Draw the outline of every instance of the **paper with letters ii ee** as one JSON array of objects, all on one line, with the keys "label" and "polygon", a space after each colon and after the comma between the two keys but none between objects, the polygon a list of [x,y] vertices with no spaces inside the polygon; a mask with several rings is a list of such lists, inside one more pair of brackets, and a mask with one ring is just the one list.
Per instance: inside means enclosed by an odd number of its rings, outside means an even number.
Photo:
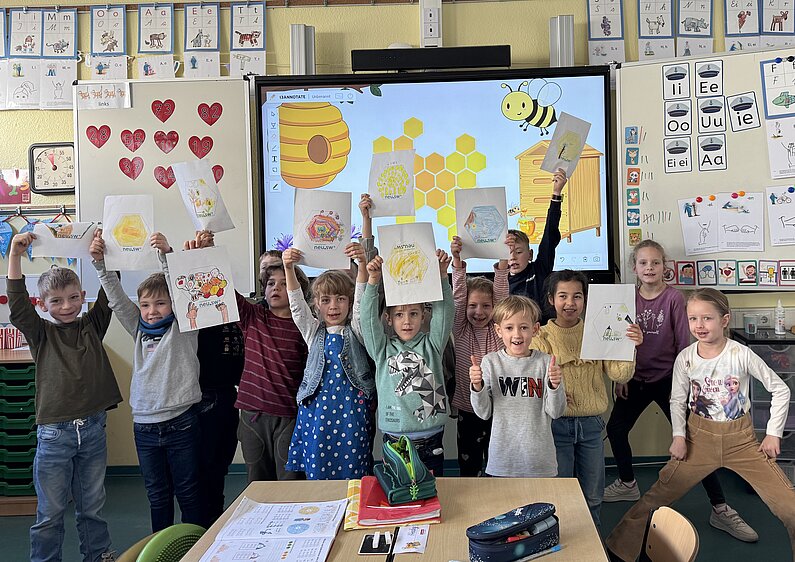
[{"label": "paper with letters ii ee", "polygon": [[379,245],[383,261],[382,276],[387,306],[394,306],[437,301],[442,300],[441,280],[432,224],[426,222],[378,226]]},{"label": "paper with letters ii ee", "polygon": [[588,288],[588,298],[580,357],[584,360],[609,360],[630,361],[634,359],[635,343],[625,335],[629,324],[635,323],[636,310],[635,305],[635,286],[628,284],[594,284]]}]

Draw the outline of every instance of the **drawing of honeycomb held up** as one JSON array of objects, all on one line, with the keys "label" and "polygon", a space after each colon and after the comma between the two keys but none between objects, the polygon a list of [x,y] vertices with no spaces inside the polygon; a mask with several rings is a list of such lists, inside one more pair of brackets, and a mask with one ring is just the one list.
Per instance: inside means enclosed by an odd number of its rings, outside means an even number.
[{"label": "drawing of honeycomb held up", "polygon": [[386,261],[385,266],[393,280],[399,285],[404,285],[417,284],[421,283],[428,270],[430,262],[428,258],[419,247],[412,243],[406,243],[395,246],[390,253],[389,257]]}]

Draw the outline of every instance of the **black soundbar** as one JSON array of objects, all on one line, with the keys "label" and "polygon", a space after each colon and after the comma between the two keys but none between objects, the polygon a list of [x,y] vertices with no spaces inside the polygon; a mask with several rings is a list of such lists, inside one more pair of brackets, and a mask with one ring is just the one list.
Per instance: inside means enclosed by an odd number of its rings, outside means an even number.
[{"label": "black soundbar", "polygon": [[441,47],[397,49],[364,49],[351,51],[351,62],[353,71],[395,71],[441,69],[481,68],[494,67],[511,67],[510,45],[494,45],[488,46]]}]

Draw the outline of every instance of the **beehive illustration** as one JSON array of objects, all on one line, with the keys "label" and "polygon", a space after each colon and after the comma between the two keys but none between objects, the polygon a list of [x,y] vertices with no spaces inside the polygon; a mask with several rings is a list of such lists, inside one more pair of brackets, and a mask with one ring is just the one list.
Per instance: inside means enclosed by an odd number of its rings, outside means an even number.
[{"label": "beehive illustration", "polygon": [[112,230],[112,235],[117,242],[122,247],[140,247],[144,245],[149,235],[148,230],[140,214],[123,214]]},{"label": "beehive illustration", "polygon": [[280,145],[281,151],[281,174],[284,181],[295,188],[314,189],[329,184],[346,166],[351,146],[348,127],[343,119],[341,111],[329,103],[285,103],[279,106]]}]

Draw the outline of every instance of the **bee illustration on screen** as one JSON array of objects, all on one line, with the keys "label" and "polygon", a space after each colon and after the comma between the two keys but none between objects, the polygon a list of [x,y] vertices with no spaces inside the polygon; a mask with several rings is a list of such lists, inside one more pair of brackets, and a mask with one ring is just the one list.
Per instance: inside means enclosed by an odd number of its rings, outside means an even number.
[{"label": "bee illustration on screen", "polygon": [[[504,83],[500,86],[509,90],[501,102],[501,112],[508,119],[514,121],[522,121],[519,125],[526,132],[530,126],[538,128],[541,136],[549,134],[548,128],[557,121],[557,117],[554,105],[562,96],[562,90],[558,84],[544,79],[534,79],[529,82],[524,80],[515,92],[508,83]],[[526,92],[521,89],[526,86]]]}]

